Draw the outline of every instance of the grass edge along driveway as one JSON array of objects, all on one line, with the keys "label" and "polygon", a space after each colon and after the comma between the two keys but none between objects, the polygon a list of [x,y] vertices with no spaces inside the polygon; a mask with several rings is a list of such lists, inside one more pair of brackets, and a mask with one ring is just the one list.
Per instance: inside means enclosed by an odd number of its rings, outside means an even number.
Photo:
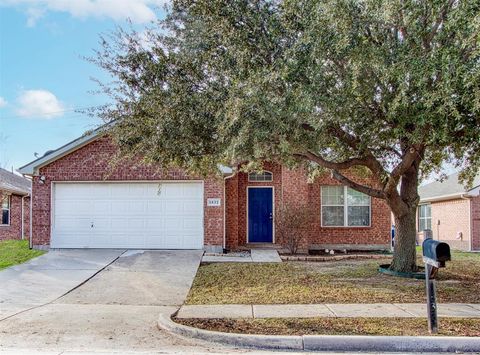
[{"label": "grass edge along driveway", "polygon": [[23,263],[31,259],[39,256],[45,253],[45,251],[29,249],[29,245],[28,240],[6,240],[4,241],[0,241],[0,270],[15,265]]}]

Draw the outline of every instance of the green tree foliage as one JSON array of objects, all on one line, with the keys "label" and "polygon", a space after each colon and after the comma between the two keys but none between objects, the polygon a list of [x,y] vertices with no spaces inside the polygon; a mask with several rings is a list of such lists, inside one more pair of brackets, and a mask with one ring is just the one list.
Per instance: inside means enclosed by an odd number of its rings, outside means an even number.
[{"label": "green tree foliage", "polygon": [[[480,134],[479,122],[480,100],[480,2],[456,0],[230,0],[177,0],[172,3],[166,18],[141,35],[132,31],[121,31],[103,41],[103,48],[92,60],[111,73],[116,82],[102,88],[115,99],[116,105],[100,112],[107,122],[116,121],[111,130],[123,153],[140,154],[148,161],[166,166],[180,166],[194,172],[211,173],[219,163],[231,165],[248,162],[252,168],[265,159],[289,165],[306,164],[314,171],[318,168],[330,170],[337,180],[357,190],[387,201],[395,217],[398,230],[397,245],[392,268],[399,271],[415,270],[415,213],[418,202],[417,185],[422,177],[440,169],[446,161],[463,168],[463,177],[467,183],[480,167]],[[370,186],[361,185],[348,178],[344,172],[350,168],[369,172],[378,182]]]}]

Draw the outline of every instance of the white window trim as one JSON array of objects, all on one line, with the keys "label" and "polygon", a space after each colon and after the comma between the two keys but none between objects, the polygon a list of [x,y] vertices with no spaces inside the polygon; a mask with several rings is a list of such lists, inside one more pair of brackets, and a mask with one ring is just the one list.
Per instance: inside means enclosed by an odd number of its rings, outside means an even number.
[{"label": "white window trim", "polygon": [[3,219],[3,212],[4,210],[8,210],[8,222],[9,223],[5,224],[0,223],[0,227],[9,227],[11,223],[11,195],[6,195],[6,197],[8,200],[8,207],[7,209],[3,208],[3,197],[0,201],[0,209],[2,213],[2,221]]},{"label": "white window trim", "polygon": [[[420,229],[420,221],[422,220],[426,221],[428,218],[430,221],[430,227],[432,227],[432,221],[431,208],[431,204],[427,203],[423,203],[418,206],[418,222],[417,220],[418,226],[418,232],[422,232],[426,229]],[[430,206],[430,216],[428,217],[421,217],[420,215],[420,211],[423,206]],[[425,225],[426,227],[426,222]]]},{"label": "white window trim", "polygon": [[[328,228],[370,228],[372,223],[372,209],[371,196],[366,195],[369,199],[369,224],[362,226],[349,226],[348,223],[348,186],[344,186],[344,202],[343,206],[344,210],[344,224],[341,226],[324,225],[323,220],[323,207],[337,206],[338,207],[343,205],[323,205],[322,200],[322,195],[320,197],[321,211],[320,209],[321,227]],[[322,194],[322,187],[331,186],[339,186],[337,185],[322,185],[320,190],[321,194]],[[356,206],[359,207],[365,207],[367,206],[361,205]],[[349,207],[354,207],[357,205],[352,205]]]},{"label": "white window trim", "polygon": [[248,181],[251,182],[256,182],[260,183],[269,182],[273,182],[273,173],[271,171],[263,170],[262,173],[269,173],[271,177],[271,179],[269,180],[251,180],[250,176],[253,174],[260,174],[256,172],[248,173]]}]

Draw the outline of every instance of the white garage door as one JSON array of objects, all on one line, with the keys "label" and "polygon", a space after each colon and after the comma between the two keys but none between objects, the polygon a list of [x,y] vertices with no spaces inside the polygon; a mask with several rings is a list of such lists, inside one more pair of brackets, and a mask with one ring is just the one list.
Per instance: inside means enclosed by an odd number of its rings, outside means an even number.
[{"label": "white garage door", "polygon": [[196,182],[167,182],[163,183],[55,183],[53,189],[54,198],[51,248],[126,248],[149,249],[201,249],[203,245],[203,184]]}]

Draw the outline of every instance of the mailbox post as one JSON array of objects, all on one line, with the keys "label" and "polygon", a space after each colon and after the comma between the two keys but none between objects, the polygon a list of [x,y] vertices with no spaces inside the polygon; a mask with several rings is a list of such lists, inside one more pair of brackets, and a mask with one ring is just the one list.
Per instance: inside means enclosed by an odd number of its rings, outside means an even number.
[{"label": "mailbox post", "polygon": [[425,238],[422,245],[423,255],[423,260],[425,264],[426,295],[427,297],[427,312],[429,333],[433,334],[438,332],[437,308],[436,297],[436,289],[435,278],[440,267],[445,267],[445,262],[451,260],[450,248],[448,244],[433,240],[431,230],[425,230],[424,233]]}]

